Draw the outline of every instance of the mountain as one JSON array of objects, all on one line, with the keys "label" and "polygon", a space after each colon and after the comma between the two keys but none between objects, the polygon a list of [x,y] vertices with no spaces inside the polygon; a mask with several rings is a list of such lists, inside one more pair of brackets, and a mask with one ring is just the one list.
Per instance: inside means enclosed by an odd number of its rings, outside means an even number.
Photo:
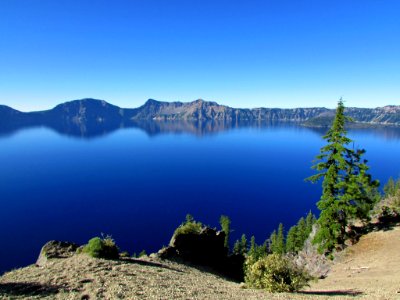
[{"label": "mountain", "polygon": [[[352,127],[361,127],[381,125],[389,125],[400,126],[400,106],[389,105],[387,106],[369,109],[370,108],[358,108],[350,107],[345,109],[345,114],[353,119]],[[331,125],[335,115],[335,110],[329,110],[329,111],[322,113],[315,117],[309,119],[305,121],[303,125],[314,127],[327,127]]]},{"label": "mountain", "polygon": [[0,124],[5,123],[3,122],[7,121],[21,117],[23,113],[20,112],[10,107],[4,105],[0,105]]},{"label": "mountain", "polygon": [[191,102],[186,103],[178,102],[162,102],[150,99],[142,106],[133,111],[132,119],[137,120],[139,119],[144,120],[195,120],[204,121],[209,120],[232,121],[267,121],[290,122],[301,122],[307,120],[329,110],[325,108],[307,108],[285,109],[270,109],[266,108],[244,109],[233,108],[212,102],[205,101],[201,99]]},{"label": "mountain", "polygon": [[[290,122],[305,123],[309,126],[325,127],[330,125],[334,117],[335,110],[324,108],[297,108],[291,109],[269,108],[239,109],[217,104],[216,102],[210,102],[199,99],[195,101],[186,103],[178,102],[163,102],[150,99],[142,106],[127,113],[131,120],[177,120],[206,121],[210,120],[229,121],[255,121],[278,122]],[[396,106],[392,105],[370,109],[371,108],[346,108],[346,114],[356,122],[354,123],[388,125],[400,125],[400,106]]]},{"label": "mountain", "polygon": [[[110,104],[103,100],[87,98],[63,103],[49,110],[28,113],[20,112],[9,107],[0,105],[0,134],[8,134],[24,127],[41,126],[48,127],[65,134],[85,137],[102,135],[122,127],[138,127],[161,132],[170,128],[180,131],[190,127],[192,132],[198,130],[193,124],[201,122],[208,122],[207,127],[216,129],[231,128],[244,124],[249,126],[253,124],[290,123],[296,123],[311,127],[329,127],[334,117],[334,110],[325,108],[297,108],[291,109],[269,108],[256,108],[252,109],[234,108],[213,102],[205,101],[201,99],[191,102],[164,102],[150,99],[143,105],[137,108],[123,108]],[[370,109],[366,108],[346,108],[346,114],[355,120],[352,126],[362,126],[385,125],[400,126],[400,106],[395,105]],[[160,126],[155,123],[160,121],[179,122],[186,123],[180,125],[171,123],[167,126]],[[150,125],[145,123],[152,121]]]},{"label": "mountain", "polygon": [[113,122],[122,118],[124,114],[124,110],[116,106],[110,104],[103,100],[87,99],[82,99],[68,102],[58,105],[51,110],[40,113],[47,117],[49,116],[62,119],[67,122],[83,123],[88,121],[107,122]]}]

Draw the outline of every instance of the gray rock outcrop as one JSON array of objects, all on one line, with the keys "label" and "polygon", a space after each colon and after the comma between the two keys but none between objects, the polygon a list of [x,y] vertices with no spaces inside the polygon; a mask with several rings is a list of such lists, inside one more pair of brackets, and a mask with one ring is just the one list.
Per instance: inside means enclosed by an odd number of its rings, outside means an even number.
[{"label": "gray rock outcrop", "polygon": [[76,251],[79,246],[77,244],[69,242],[57,241],[52,240],[48,242],[43,246],[41,250],[38,258],[36,262],[36,265],[41,267],[45,265],[47,263],[48,259],[67,258],[73,256],[76,252]]}]

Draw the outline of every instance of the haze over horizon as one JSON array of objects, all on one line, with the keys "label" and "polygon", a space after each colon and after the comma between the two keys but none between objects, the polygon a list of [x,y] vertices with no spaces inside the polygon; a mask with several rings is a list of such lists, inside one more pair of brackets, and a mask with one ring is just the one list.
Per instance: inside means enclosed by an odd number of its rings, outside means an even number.
[{"label": "haze over horizon", "polygon": [[22,111],[49,109],[62,102],[90,97],[100,99],[121,107],[138,107],[150,98],[162,101],[176,101],[189,102],[199,98],[236,108],[273,107],[287,108],[302,107],[334,107],[342,95],[348,107],[374,107],[400,104],[400,38],[399,2],[394,0],[353,2],[341,0],[330,4],[314,1],[253,1],[249,2],[231,1],[185,1],[181,0],[161,1],[95,1],[53,1],[5,0],[0,3],[0,103]]}]

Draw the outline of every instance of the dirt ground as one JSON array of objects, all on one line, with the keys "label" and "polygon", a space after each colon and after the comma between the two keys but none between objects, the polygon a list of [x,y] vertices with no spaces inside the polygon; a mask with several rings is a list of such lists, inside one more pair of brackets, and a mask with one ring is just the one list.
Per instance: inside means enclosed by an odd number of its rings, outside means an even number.
[{"label": "dirt ground", "polygon": [[70,258],[49,260],[44,267],[30,266],[4,274],[0,279],[0,299],[378,299],[400,299],[400,227],[396,227],[391,230],[374,232],[362,237],[358,243],[344,251],[333,266],[327,278],[312,284],[301,293],[293,294],[270,294],[257,290],[246,289],[240,284],[230,281],[207,272],[176,263],[149,259],[132,259],[113,261],[91,258],[83,254],[74,256]]},{"label": "dirt ground", "polygon": [[318,291],[332,291],[332,295],[336,291],[349,294],[360,295],[356,298],[375,299],[400,299],[400,227],[398,226],[386,231],[379,231],[370,233],[362,237],[358,243],[348,248],[342,253],[333,266],[331,271],[326,279],[320,280],[316,283],[312,284],[309,290]]}]

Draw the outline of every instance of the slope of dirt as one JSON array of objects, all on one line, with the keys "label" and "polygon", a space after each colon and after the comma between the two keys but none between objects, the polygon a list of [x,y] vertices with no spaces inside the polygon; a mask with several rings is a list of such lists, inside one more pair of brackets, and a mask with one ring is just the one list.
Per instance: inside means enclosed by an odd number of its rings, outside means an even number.
[{"label": "slope of dirt", "polygon": [[84,254],[75,255],[69,258],[49,260],[44,267],[30,266],[9,272],[0,277],[0,299],[378,299],[400,299],[400,227],[395,227],[391,230],[372,232],[362,237],[357,244],[346,249],[335,262],[327,278],[313,283],[301,293],[293,294],[269,294],[259,290],[245,289],[239,284],[201,270],[177,263],[148,258],[142,259],[126,259],[113,261],[91,258]]},{"label": "slope of dirt", "polygon": [[330,291],[333,295],[335,290],[343,295],[350,294],[358,295],[357,298],[374,299],[400,299],[400,227],[398,226],[389,230],[372,232],[362,237],[358,243],[348,248],[338,257],[326,279],[320,280],[316,283],[312,284],[309,290],[314,291]]},{"label": "slope of dirt", "polygon": [[143,299],[261,299],[264,295],[262,291],[247,290],[242,288],[239,284],[225,280],[218,276],[179,264],[166,261],[152,261],[148,259],[130,259],[114,261],[92,258],[84,254],[64,259],[53,259],[48,261],[44,267],[30,266],[4,274],[0,279],[0,299],[7,299]]}]

